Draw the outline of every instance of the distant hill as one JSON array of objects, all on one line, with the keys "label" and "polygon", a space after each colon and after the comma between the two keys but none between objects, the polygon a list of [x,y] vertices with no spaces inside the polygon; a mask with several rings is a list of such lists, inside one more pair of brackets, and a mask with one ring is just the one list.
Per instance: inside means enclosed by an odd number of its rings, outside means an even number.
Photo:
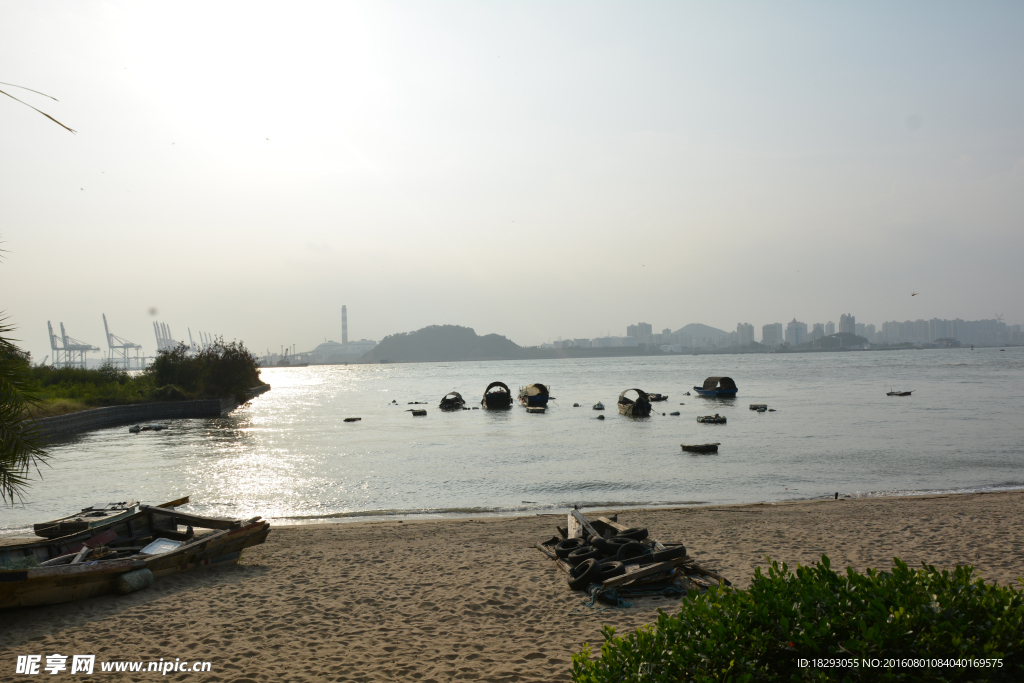
[{"label": "distant hill", "polygon": [[715,339],[722,335],[728,334],[727,332],[720,329],[697,323],[691,323],[675,331],[676,334],[690,335],[694,337],[701,338],[709,337]]},{"label": "distant hill", "polygon": [[495,334],[480,336],[471,328],[452,325],[434,325],[412,332],[388,335],[373,349],[361,358],[361,362],[378,362],[382,360],[398,362],[453,361],[514,359],[522,356],[522,348],[505,337]]}]

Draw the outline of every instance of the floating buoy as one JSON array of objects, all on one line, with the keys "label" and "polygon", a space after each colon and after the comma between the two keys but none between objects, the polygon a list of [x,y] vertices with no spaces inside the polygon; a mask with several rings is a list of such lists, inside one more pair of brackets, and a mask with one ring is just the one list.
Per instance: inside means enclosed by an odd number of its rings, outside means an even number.
[{"label": "floating buoy", "polygon": [[680,412],[679,411],[675,411],[669,414],[672,416],[679,416],[680,414]]},{"label": "floating buoy", "polygon": [[604,415],[600,415],[596,418],[599,420],[604,420],[605,418],[605,416]]}]

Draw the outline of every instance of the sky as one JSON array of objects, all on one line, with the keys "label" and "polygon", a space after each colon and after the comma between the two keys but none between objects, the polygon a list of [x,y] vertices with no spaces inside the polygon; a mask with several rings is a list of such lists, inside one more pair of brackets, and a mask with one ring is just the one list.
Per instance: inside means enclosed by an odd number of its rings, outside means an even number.
[{"label": "sky", "polygon": [[12,2],[0,4],[0,79],[59,99],[0,86],[77,131],[71,133],[9,97],[0,99],[0,307],[37,361],[50,353],[45,322],[106,350],[101,314],[116,334],[154,350],[153,320],[167,323],[178,340],[200,330],[239,340],[258,353],[292,344],[305,351],[328,339],[340,341],[340,307],[348,305],[350,339],[376,339],[433,324],[459,324],[531,345],[562,337],[624,336],[626,325],[642,321],[674,329],[694,321],[733,331],[737,322],[768,323],[836,321],[845,312],[866,323],[937,317],[1024,322],[1024,40],[1024,4],[1017,2],[174,2]]}]

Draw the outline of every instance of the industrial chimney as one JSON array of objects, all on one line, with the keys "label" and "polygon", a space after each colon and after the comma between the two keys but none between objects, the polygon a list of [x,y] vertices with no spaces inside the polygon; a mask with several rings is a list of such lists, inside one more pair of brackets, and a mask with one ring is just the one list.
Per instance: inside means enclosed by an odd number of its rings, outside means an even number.
[{"label": "industrial chimney", "polygon": [[348,342],[348,337],[347,314],[347,306],[343,305],[341,310],[342,322],[342,344],[347,346]]}]

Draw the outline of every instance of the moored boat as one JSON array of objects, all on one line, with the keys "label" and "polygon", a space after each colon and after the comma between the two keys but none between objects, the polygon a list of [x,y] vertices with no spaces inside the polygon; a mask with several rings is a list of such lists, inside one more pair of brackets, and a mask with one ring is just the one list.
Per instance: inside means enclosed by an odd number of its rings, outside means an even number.
[{"label": "moored boat", "polygon": [[[635,417],[649,417],[652,409],[647,393],[639,389],[627,389],[620,394],[618,401],[619,414]],[[636,399],[631,399],[625,395],[630,392],[634,392],[638,395]]]},{"label": "moored boat", "polygon": [[720,444],[718,441],[714,443],[702,444],[694,444],[690,445],[686,444],[681,444],[681,449],[684,451],[698,453],[708,453],[717,452]]},{"label": "moored boat", "polygon": [[711,424],[727,424],[727,418],[718,414],[714,415],[704,416],[699,416],[695,419],[700,423]]},{"label": "moored boat", "polygon": [[700,396],[708,398],[729,398],[734,397],[738,394],[738,389],[733,379],[728,377],[708,377],[704,382],[702,387],[693,386],[693,388]]},{"label": "moored boat", "polygon": [[911,396],[913,391],[890,391],[885,394],[888,396]]},{"label": "moored boat", "polygon": [[549,400],[550,388],[547,386],[539,383],[535,383],[520,388],[518,399],[520,404],[527,407],[545,407]]},{"label": "moored boat", "polygon": [[453,391],[446,395],[441,401],[438,408],[443,411],[454,411],[461,410],[465,404],[465,401],[461,395],[457,392]]},{"label": "moored boat", "polygon": [[658,393],[651,393],[647,395],[651,402],[659,402],[668,400],[669,396]]},{"label": "moored boat", "polygon": [[481,403],[485,409],[491,410],[498,409],[507,409],[512,407],[512,398],[510,389],[507,385],[500,381],[496,381],[489,384],[485,390]]},{"label": "moored boat", "polygon": [[593,410],[597,410],[600,411],[605,410],[605,406],[602,402],[598,401],[597,403],[593,405]]}]

